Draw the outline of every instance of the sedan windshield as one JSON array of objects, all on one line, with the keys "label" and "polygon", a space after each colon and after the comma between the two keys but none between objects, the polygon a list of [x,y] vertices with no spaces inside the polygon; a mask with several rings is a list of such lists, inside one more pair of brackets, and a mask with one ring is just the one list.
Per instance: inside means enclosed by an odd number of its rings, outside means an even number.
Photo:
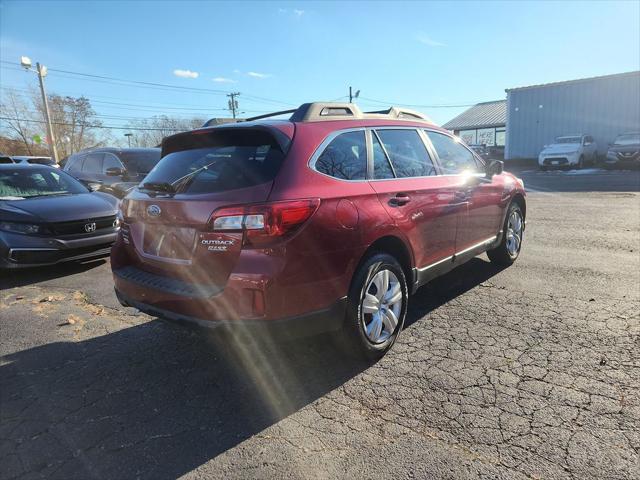
[{"label": "sedan windshield", "polygon": [[633,145],[640,144],[640,134],[624,134],[626,135],[621,135],[617,137],[614,143],[616,145]]},{"label": "sedan windshield", "polygon": [[34,167],[30,168],[9,168],[0,170],[0,200],[15,199],[21,199],[54,195],[61,195],[87,193],[87,188],[67,174],[63,172],[48,168],[43,168]]},{"label": "sedan windshield", "polygon": [[581,137],[577,136],[568,136],[566,137],[559,137],[556,139],[556,143],[563,144],[580,144],[581,142]]}]

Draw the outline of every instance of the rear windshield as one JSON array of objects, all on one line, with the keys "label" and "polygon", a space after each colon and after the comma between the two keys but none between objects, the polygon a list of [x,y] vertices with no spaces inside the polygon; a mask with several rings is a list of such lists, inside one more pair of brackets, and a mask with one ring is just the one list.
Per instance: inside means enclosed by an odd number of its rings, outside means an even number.
[{"label": "rear windshield", "polygon": [[142,182],[141,189],[190,194],[213,193],[249,187],[272,181],[280,170],[284,155],[274,138],[267,132],[243,129],[229,130],[189,135],[181,139],[181,147],[186,150],[175,151],[165,156]]},{"label": "rear windshield", "polygon": [[138,173],[149,173],[159,161],[161,156],[161,150],[159,149],[151,149],[144,151],[122,151],[118,153],[119,158],[123,161],[128,171]]},{"label": "rear windshield", "polygon": [[64,195],[84,193],[88,192],[87,188],[81,184],[71,176],[58,170],[47,168],[31,167],[27,169],[23,168],[4,168],[0,170],[0,200],[15,199],[19,199],[57,195]]}]

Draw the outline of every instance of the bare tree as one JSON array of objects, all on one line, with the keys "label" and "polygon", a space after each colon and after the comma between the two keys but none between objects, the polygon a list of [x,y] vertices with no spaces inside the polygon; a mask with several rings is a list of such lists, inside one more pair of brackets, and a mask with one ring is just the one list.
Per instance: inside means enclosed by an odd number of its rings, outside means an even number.
[{"label": "bare tree", "polygon": [[33,155],[37,146],[34,140],[34,136],[41,130],[38,127],[37,119],[34,118],[33,111],[29,102],[12,90],[7,90],[0,104],[0,129],[10,140],[18,140],[22,142],[28,155]]},{"label": "bare tree", "polygon": [[201,127],[205,120],[198,118],[193,118],[189,119],[170,117],[166,115],[161,115],[129,122],[127,126],[133,134],[131,138],[131,145],[138,147],[153,147],[159,145],[165,137],[171,135]]}]

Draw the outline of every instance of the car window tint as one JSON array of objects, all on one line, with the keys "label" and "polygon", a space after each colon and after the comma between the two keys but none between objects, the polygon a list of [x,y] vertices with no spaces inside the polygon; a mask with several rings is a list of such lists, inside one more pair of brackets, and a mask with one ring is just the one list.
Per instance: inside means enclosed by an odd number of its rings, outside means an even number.
[{"label": "car window tint", "polygon": [[463,146],[457,138],[453,138],[447,135],[430,131],[426,131],[440,160],[440,162],[445,174],[458,174],[467,171],[475,172],[479,170],[474,155],[467,148]]},{"label": "car window tint", "polygon": [[366,178],[366,167],[367,161],[365,137],[364,131],[356,131],[341,134],[331,141],[318,158],[315,165],[316,170],[327,175],[337,178],[347,180],[362,180]]},{"label": "car window tint", "polygon": [[112,168],[122,168],[123,170],[123,166],[119,159],[114,155],[109,153],[105,153],[107,154],[104,154],[103,165],[103,173],[106,173],[107,169]]},{"label": "car window tint", "polygon": [[381,179],[394,178],[394,174],[392,170],[388,159],[374,131],[372,134],[373,157],[374,169],[374,179]]},{"label": "car window tint", "polygon": [[418,177],[436,175],[436,171],[424,144],[417,131],[409,129],[382,129],[376,131],[383,144],[393,166],[397,178]]},{"label": "car window tint", "polygon": [[82,170],[86,173],[102,173],[102,165],[103,153],[92,153],[87,155]]},{"label": "car window tint", "polygon": [[233,129],[229,128],[211,132],[207,135],[183,135],[181,147],[188,149],[173,151],[165,155],[146,177],[142,186],[142,190],[153,190],[154,185],[165,184],[184,195],[220,192],[250,187],[273,181],[282,166],[284,155],[275,138],[268,132],[244,128]]}]

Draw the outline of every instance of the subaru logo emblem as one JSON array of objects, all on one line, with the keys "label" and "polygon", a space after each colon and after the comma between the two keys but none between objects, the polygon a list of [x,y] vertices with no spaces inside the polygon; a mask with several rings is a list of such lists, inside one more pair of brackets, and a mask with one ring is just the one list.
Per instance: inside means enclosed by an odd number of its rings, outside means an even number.
[{"label": "subaru logo emblem", "polygon": [[161,214],[161,210],[159,206],[155,205],[149,205],[151,206],[147,207],[147,214],[150,216],[156,217],[160,215]]},{"label": "subaru logo emblem", "polygon": [[84,225],[84,228],[87,233],[90,233],[95,231],[96,229],[96,223],[94,222],[90,223],[88,223]]}]

